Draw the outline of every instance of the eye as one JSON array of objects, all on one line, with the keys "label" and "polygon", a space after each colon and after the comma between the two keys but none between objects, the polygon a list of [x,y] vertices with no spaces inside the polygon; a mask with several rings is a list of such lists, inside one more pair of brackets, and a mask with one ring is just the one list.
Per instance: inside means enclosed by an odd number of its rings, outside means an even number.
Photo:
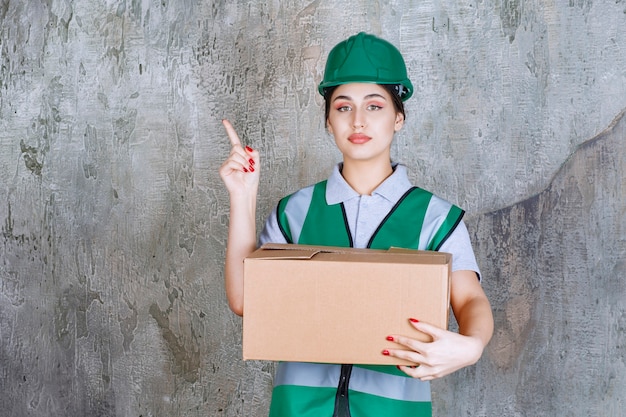
[{"label": "eye", "polygon": [[342,112],[350,111],[351,110],[351,106],[347,104],[340,104],[335,107],[335,108],[337,111]]},{"label": "eye", "polygon": [[368,111],[369,110],[376,111],[379,110],[380,110],[384,107],[381,105],[376,103],[372,103],[367,106]]}]

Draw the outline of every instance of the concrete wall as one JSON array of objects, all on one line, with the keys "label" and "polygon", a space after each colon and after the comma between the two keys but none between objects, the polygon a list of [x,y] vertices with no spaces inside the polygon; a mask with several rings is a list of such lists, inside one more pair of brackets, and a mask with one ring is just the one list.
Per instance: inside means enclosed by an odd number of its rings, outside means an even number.
[{"label": "concrete wall", "polygon": [[262,220],[281,196],[324,177],[339,157],[325,128],[317,90],[326,54],[336,42],[363,29],[395,42],[405,55],[417,94],[408,103],[408,126],[395,138],[394,158],[409,165],[415,182],[466,208],[487,292],[493,303],[497,330],[480,364],[433,383],[434,407],[438,416],[622,416],[626,405],[626,280],[626,150],[626,1],[492,1],[270,1],[23,1],[1,0],[0,9],[0,414],[10,416],[264,416],[268,408],[273,364],[241,361],[241,320],[229,312],[223,292],[223,259],[228,220],[228,200],[216,171],[230,148],[219,121],[229,117],[248,144],[263,154],[258,220]]}]

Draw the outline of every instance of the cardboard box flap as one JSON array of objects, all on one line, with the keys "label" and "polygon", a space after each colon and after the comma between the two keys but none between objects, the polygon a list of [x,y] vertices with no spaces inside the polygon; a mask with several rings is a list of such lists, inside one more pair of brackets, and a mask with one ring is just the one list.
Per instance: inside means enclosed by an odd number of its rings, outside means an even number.
[{"label": "cardboard box flap", "polygon": [[291,259],[296,260],[301,260],[312,259],[316,255],[321,253],[342,254],[353,253],[355,249],[351,248],[331,247],[307,245],[286,244],[272,243],[268,243],[261,246],[258,250],[248,257],[250,259],[263,259],[267,260],[271,259],[282,260],[287,260]]},{"label": "cardboard box flap", "polygon": [[[266,243],[258,249],[262,251],[267,251],[268,255],[272,251],[276,251],[276,254],[267,256],[272,257],[277,257],[284,256],[288,258],[291,256],[287,254],[281,255],[277,251],[311,253],[311,257],[318,253],[356,254],[360,253],[365,254],[380,252],[387,252],[382,250],[362,249],[346,247],[322,246],[313,245],[270,243]],[[251,256],[255,256],[254,252]]]},{"label": "cardboard box flap", "polygon": [[312,249],[296,250],[291,250],[275,249],[263,249],[263,251],[258,253],[253,254],[246,259],[269,260],[273,259],[280,260],[304,260],[311,259],[321,251]]},{"label": "cardboard box flap", "polygon": [[443,265],[451,262],[452,254],[444,252],[427,251],[407,249],[405,248],[391,247],[387,252],[394,253],[411,255],[415,256],[419,256],[421,261],[425,263]]},{"label": "cardboard box flap", "polygon": [[[389,254],[400,255],[395,257],[396,261],[400,261],[403,255],[409,255],[413,260],[419,258],[419,263],[425,263],[439,265],[450,263],[452,254],[441,252],[427,251],[393,247],[388,250],[380,250],[365,248],[338,247],[292,244],[266,243],[255,252],[248,257],[251,259],[279,259],[283,260],[292,259],[311,259],[320,254],[327,254],[331,255],[326,259],[335,258],[333,255],[339,255],[338,259],[343,259],[342,254],[350,257],[362,255],[368,257],[368,260],[375,261],[381,259],[391,259]],[[359,258],[351,258],[354,260]]]}]

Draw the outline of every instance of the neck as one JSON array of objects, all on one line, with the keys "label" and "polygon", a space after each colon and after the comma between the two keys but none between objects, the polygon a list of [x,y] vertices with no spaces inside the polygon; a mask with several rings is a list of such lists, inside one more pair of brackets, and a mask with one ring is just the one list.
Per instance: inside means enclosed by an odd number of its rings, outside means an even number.
[{"label": "neck", "polygon": [[367,162],[353,161],[344,161],[342,175],[348,184],[361,195],[369,195],[386,179],[394,172],[390,161],[373,165]]}]

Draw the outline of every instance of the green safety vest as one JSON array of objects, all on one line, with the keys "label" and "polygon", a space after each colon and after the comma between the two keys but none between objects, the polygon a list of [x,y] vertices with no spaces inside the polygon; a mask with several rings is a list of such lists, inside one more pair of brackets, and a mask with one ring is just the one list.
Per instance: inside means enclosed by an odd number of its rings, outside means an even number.
[{"label": "green safety vest", "polygon": [[[432,416],[430,387],[429,383],[409,377],[394,366],[368,365],[344,365],[291,362],[281,362],[277,370],[270,409],[270,417],[378,417],[382,416],[407,417]],[[462,219],[465,211],[416,186],[407,191],[382,221],[366,246],[373,249],[388,249],[392,246],[420,250],[438,250]],[[353,243],[343,204],[328,205],[325,198],[327,181],[323,181],[286,197],[278,203],[277,216],[280,229],[288,243],[329,246],[352,247]]]}]

